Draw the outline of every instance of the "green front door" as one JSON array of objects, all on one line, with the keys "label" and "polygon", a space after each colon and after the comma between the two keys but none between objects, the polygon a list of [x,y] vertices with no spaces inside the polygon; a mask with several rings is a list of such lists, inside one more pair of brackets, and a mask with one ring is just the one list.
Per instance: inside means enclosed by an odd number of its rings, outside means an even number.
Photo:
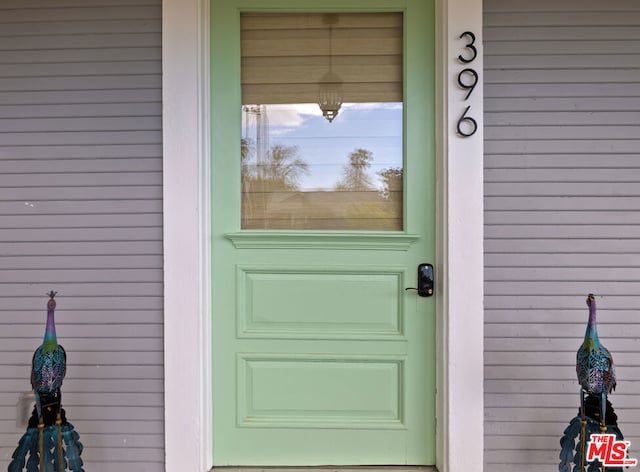
[{"label": "green front door", "polygon": [[[416,286],[417,264],[435,261],[433,4],[426,0],[213,0],[211,11],[211,70],[213,382],[214,465],[218,466],[393,465],[427,465],[435,462],[435,300],[404,289]],[[337,97],[340,106],[321,115],[317,103]]]}]

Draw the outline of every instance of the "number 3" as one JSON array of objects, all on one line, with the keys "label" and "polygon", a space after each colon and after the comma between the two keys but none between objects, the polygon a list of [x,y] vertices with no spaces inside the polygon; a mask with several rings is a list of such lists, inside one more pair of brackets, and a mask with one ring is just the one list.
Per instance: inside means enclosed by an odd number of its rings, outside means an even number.
[{"label": "number 3", "polygon": [[470,39],[469,43],[464,46],[472,52],[472,57],[469,59],[467,59],[461,55],[458,56],[458,60],[463,63],[469,63],[473,61],[477,56],[477,50],[474,45],[476,38],[472,32],[467,31],[462,33],[459,38],[462,39],[466,36]]}]

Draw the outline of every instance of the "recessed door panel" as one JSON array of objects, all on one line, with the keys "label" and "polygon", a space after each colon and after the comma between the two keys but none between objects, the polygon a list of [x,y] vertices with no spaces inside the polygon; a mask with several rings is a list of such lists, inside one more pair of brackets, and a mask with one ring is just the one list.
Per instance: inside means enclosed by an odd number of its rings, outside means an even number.
[{"label": "recessed door panel", "polygon": [[384,358],[344,356],[297,356],[241,355],[238,360],[239,385],[238,419],[240,427],[291,428],[354,428],[363,429],[404,428],[402,402],[402,378],[403,358]]},{"label": "recessed door panel", "polygon": [[239,337],[285,338],[372,339],[383,337],[402,337],[402,305],[404,298],[403,282],[405,278],[401,268],[379,269],[369,266],[359,269],[355,267],[343,268],[329,267],[312,270],[306,267],[280,268],[273,266],[269,268],[242,267],[238,269],[237,291],[238,295]]}]

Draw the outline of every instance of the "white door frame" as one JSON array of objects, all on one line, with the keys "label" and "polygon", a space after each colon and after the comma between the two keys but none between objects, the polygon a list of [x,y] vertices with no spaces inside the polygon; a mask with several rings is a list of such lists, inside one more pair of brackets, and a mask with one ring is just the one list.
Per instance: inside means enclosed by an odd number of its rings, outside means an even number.
[{"label": "white door frame", "polygon": [[[163,0],[163,141],[165,384],[165,462],[167,472],[206,472],[212,465],[210,272],[209,167],[209,0]],[[438,218],[436,271],[437,275],[437,433],[436,466],[442,472],[464,472],[483,469],[483,247],[482,20],[482,2],[477,0],[436,0],[436,33],[437,161],[436,185]],[[456,76],[465,66],[456,59],[469,41],[459,37],[465,31],[473,31],[478,55],[472,66],[479,74],[479,82],[471,97],[464,102],[465,93],[456,84]],[[479,130],[470,139],[456,135],[456,123],[468,105]]]}]

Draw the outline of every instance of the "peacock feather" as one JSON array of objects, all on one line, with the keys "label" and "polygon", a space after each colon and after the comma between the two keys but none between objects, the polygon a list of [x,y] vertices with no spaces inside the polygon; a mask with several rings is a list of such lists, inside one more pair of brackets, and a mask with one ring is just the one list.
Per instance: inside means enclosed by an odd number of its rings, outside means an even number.
[{"label": "peacock feather", "polygon": [[[8,472],[21,472],[25,466],[27,455],[31,454],[33,457],[33,452],[38,452],[37,451],[38,435],[38,431],[37,427],[29,427],[19,441],[18,445],[12,455],[12,461],[8,467]],[[35,469],[33,468],[34,464],[31,456],[27,470],[29,472],[37,472],[38,468],[38,461],[36,457],[35,461]],[[35,446],[35,451],[34,450],[34,444]]]},{"label": "peacock feather", "polygon": [[[47,420],[42,429],[43,450],[42,461],[40,459],[40,442],[37,410],[34,408],[27,430],[21,438],[12,456],[12,461],[9,465],[8,472],[22,472],[26,466],[26,472],[58,472],[62,470],[68,470],[74,472],[84,472],[81,456],[83,448],[80,438],[72,423],[67,421],[65,410],[60,408],[60,424]],[[63,463],[61,468],[60,461],[61,454]],[[42,462],[42,471],[40,471],[40,462]]]},{"label": "peacock feather", "polygon": [[[559,456],[560,460],[559,468],[559,472],[579,472],[580,465],[584,458],[580,445],[581,416],[581,412],[579,409],[577,415],[570,422],[564,431],[563,436],[560,441],[561,449]],[[586,425],[585,432],[587,438],[592,434],[602,432],[600,422],[600,395],[589,395],[584,402]],[[625,439],[617,423],[617,417],[610,402],[606,400],[606,433],[615,435],[617,440],[621,441]],[[602,465],[597,459],[590,463],[585,463],[585,471],[590,472],[600,472]],[[622,472],[622,467],[607,467],[606,472]]]}]

